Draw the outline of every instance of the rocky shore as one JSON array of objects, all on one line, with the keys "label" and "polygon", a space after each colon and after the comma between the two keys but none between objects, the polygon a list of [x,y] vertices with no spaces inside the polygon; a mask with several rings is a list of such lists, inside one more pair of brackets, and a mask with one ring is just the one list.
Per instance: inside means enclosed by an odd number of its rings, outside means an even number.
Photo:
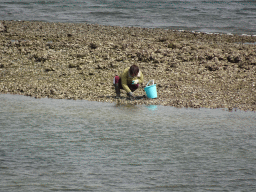
[{"label": "rocky shore", "polygon": [[[101,26],[84,23],[54,23],[19,21],[0,21],[0,93],[20,94],[37,98],[46,97],[60,99],[81,99],[94,101],[139,104],[146,104],[165,105],[178,107],[207,108],[219,108],[236,109],[256,111],[256,36],[221,34],[210,34],[193,32],[129,27]],[[138,65],[144,74],[144,83],[134,94],[139,97],[133,100],[127,100],[125,91],[121,92],[121,98],[116,100],[113,84],[113,77],[121,73],[123,69],[133,64]],[[145,93],[143,89],[147,82],[153,78],[157,85],[158,99],[149,99],[142,97]]]}]

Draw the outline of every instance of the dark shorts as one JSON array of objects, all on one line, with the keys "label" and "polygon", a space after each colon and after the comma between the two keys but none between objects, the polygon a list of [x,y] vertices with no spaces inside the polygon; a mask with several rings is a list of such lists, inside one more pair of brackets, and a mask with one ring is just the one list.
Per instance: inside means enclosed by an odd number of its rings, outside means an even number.
[{"label": "dark shorts", "polygon": [[[113,84],[114,83],[115,85],[118,81],[118,84],[121,90],[122,89],[123,89],[121,82],[121,78],[119,76],[115,76]],[[138,89],[139,85],[140,84],[128,84],[128,86],[133,93],[136,89]]]}]

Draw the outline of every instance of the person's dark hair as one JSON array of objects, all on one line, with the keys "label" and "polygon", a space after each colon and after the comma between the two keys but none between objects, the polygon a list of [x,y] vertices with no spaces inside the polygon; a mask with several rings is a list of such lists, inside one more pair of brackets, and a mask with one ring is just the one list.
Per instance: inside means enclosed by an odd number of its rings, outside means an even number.
[{"label": "person's dark hair", "polygon": [[131,66],[129,71],[132,76],[137,76],[139,72],[139,67],[135,65],[133,65]]}]

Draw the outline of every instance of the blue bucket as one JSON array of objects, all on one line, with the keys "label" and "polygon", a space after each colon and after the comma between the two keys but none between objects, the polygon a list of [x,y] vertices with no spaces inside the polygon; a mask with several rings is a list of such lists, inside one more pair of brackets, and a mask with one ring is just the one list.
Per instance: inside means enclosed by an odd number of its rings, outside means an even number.
[{"label": "blue bucket", "polygon": [[[154,80],[149,81],[148,83],[144,89],[148,98],[157,98],[157,93],[156,84],[154,84]],[[151,82],[153,82],[153,85],[149,86],[147,85]]]}]

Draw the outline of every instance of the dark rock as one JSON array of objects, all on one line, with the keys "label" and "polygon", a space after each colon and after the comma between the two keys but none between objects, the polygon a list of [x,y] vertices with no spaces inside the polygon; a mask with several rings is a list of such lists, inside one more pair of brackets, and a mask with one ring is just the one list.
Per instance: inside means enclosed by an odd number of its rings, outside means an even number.
[{"label": "dark rock", "polygon": [[177,68],[177,63],[175,62],[171,63],[170,62],[170,67],[173,68]]},{"label": "dark rock", "polygon": [[99,46],[98,45],[94,43],[90,43],[89,46],[91,49],[95,49]]},{"label": "dark rock", "polygon": [[71,65],[70,63],[68,67],[71,68],[78,68],[80,66],[78,64],[74,64],[72,63]]},{"label": "dark rock", "polygon": [[3,25],[5,24],[0,22],[0,32],[7,32],[7,26],[5,25]]},{"label": "dark rock", "polygon": [[50,67],[51,68],[47,68],[46,67],[45,72],[56,71],[54,69]]},{"label": "dark rock", "polygon": [[219,67],[215,64],[209,64],[204,67],[206,68],[210,71],[215,71],[219,69]]},{"label": "dark rock", "polygon": [[227,60],[232,63],[239,63],[239,61],[241,61],[240,57],[239,56],[235,56],[231,55],[227,57]]},{"label": "dark rock", "polygon": [[238,64],[238,67],[242,69],[250,70],[250,66],[246,63],[242,62]]},{"label": "dark rock", "polygon": [[98,65],[98,66],[94,68],[96,69],[106,69],[106,66],[102,65]]},{"label": "dark rock", "polygon": [[177,45],[173,43],[169,43],[171,44],[168,44],[168,48],[172,48],[173,49],[177,48]]}]

